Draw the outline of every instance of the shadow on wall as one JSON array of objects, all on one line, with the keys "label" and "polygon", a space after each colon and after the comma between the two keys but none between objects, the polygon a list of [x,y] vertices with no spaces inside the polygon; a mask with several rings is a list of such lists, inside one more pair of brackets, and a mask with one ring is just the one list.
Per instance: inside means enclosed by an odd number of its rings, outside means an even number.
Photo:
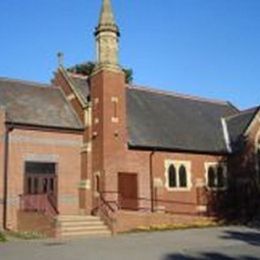
[{"label": "shadow on wall", "polygon": [[[206,191],[207,203],[209,214],[215,215],[222,220],[231,221],[238,221],[246,223],[258,216],[260,217],[260,179],[256,171],[257,157],[254,144],[245,139],[240,139],[239,149],[244,152],[238,152],[229,158],[227,162],[226,160],[219,161],[218,166],[227,165],[228,176],[227,183],[227,190]],[[240,149],[242,145],[244,149]]]}]

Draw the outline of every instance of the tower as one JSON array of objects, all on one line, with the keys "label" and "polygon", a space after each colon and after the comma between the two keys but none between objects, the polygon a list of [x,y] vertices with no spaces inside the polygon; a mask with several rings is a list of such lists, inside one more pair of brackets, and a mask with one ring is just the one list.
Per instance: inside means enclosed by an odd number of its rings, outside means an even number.
[{"label": "tower", "polygon": [[[118,55],[119,29],[115,22],[110,0],[103,0],[99,21],[94,33],[95,37],[97,50],[96,67],[90,78],[90,84],[92,111],[92,172],[94,176],[93,187],[99,186],[101,191],[117,190],[117,177],[120,166],[119,163],[123,163],[126,147],[126,98],[125,75],[120,67],[118,60]],[[99,179],[99,185],[95,185],[95,179]],[[95,204],[95,197],[93,201]]]},{"label": "tower", "polygon": [[100,15],[99,23],[95,30],[94,34],[96,38],[97,66],[98,68],[105,67],[109,69],[119,69],[118,60],[118,45],[120,34],[119,29],[115,22],[110,0],[103,0],[103,3]]}]

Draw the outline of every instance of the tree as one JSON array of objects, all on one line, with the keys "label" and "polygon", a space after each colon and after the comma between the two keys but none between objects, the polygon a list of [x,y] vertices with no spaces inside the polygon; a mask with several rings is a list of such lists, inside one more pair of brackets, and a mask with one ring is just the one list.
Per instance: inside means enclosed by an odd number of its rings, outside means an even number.
[{"label": "tree", "polygon": [[[95,63],[90,61],[85,63],[79,64],[77,64],[67,69],[69,72],[73,72],[79,74],[87,76],[90,76],[92,73],[95,67]],[[128,83],[132,83],[133,79],[133,70],[131,69],[126,68],[122,68],[122,69],[125,74],[125,82]]]}]

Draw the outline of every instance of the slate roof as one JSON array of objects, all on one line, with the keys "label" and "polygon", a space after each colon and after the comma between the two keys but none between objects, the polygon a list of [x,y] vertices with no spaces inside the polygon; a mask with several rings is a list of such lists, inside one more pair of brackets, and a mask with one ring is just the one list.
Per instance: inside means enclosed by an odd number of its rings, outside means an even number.
[{"label": "slate roof", "polygon": [[167,93],[163,93],[143,88],[128,87],[127,92],[127,110],[128,124],[129,146],[133,148],[142,148],[164,150],[175,150],[197,152],[222,153],[228,152],[224,136],[221,118],[226,117],[238,112],[236,108],[227,102],[220,102],[191,97],[177,94]]},{"label": "slate roof", "polygon": [[233,116],[228,117],[224,120],[226,120],[229,136],[231,146],[234,151],[238,149],[239,149],[240,146],[242,141],[244,132],[245,132],[254,118],[256,114],[260,109],[260,106],[246,110],[242,111],[233,115]]},{"label": "slate roof", "polygon": [[60,89],[45,85],[30,82],[0,78],[0,106],[3,106],[7,112],[7,121],[10,122],[22,124],[36,125],[49,127],[53,127],[75,129],[82,129],[83,127],[75,112],[65,98],[62,91]]}]

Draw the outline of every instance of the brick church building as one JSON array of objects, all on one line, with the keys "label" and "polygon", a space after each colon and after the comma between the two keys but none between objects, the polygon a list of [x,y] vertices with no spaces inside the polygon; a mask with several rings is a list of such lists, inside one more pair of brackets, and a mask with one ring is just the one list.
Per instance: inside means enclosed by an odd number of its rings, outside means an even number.
[{"label": "brick church building", "polygon": [[0,229],[36,231],[58,236],[101,234],[128,230],[142,226],[191,222],[216,214],[215,207],[227,195],[231,183],[238,180],[242,183],[247,183],[252,179],[259,183],[260,167],[260,106],[242,112],[229,102],[212,100],[146,88],[125,83],[125,76],[118,62],[118,46],[120,33],[112,12],[110,0],[104,0],[98,25],[95,30],[95,35],[97,51],[96,66],[93,73],[88,76],[70,72],[60,64],[50,86],[35,83],[4,78],[0,78]]}]

